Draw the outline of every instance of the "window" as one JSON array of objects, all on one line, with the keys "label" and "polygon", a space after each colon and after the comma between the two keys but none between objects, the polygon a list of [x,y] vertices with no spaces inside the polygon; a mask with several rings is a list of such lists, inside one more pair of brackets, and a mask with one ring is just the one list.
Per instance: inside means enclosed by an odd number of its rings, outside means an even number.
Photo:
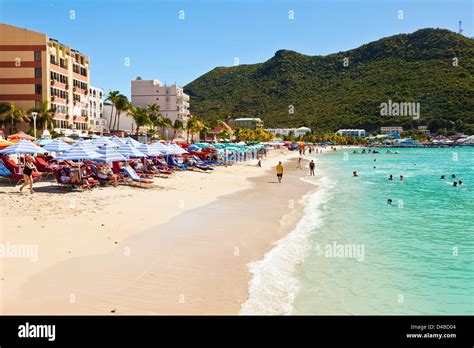
[{"label": "window", "polygon": [[35,78],[40,78],[42,77],[42,73],[41,68],[35,68]]},{"label": "window", "polygon": [[37,94],[41,95],[42,93],[42,86],[40,84],[36,84],[35,87],[35,94]]},{"label": "window", "polygon": [[41,61],[41,52],[39,51],[35,51],[34,54],[34,60],[37,61]]},{"label": "window", "polygon": [[50,55],[50,60],[51,64],[53,64],[57,65],[56,60],[56,59],[55,55]]}]

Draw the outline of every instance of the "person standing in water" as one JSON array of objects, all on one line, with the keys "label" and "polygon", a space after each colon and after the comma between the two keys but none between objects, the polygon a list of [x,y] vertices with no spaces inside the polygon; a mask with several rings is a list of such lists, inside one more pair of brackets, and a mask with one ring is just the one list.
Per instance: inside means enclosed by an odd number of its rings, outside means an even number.
[{"label": "person standing in water", "polygon": [[280,163],[276,166],[277,178],[280,184],[282,181],[283,171],[283,167],[281,162],[278,162]]},{"label": "person standing in water", "polygon": [[309,165],[310,171],[310,176],[315,176],[315,164],[313,160],[311,160]]},{"label": "person standing in water", "polygon": [[393,175],[391,174],[388,179],[388,180],[393,181]]},{"label": "person standing in water", "polygon": [[357,171],[353,171],[353,177],[358,177]]}]

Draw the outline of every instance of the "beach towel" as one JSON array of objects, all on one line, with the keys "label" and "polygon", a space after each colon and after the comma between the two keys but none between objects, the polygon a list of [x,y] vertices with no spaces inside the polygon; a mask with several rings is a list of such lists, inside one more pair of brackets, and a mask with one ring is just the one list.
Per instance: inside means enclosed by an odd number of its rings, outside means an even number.
[{"label": "beach towel", "polygon": [[0,176],[7,176],[11,174],[13,173],[7,168],[3,162],[0,162]]}]

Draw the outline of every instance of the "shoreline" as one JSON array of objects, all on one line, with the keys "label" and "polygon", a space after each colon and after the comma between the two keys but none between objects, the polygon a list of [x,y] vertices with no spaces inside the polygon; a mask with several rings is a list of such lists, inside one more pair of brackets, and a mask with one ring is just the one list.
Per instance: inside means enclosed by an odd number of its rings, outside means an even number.
[{"label": "shoreline", "polygon": [[[225,206],[231,206],[233,201],[238,200],[237,195],[241,194],[254,195],[254,197],[244,198],[248,201],[255,198],[256,188],[260,185],[259,181],[264,184],[268,177],[274,178],[273,173],[269,173],[267,168],[250,167],[248,163],[225,168],[217,168],[215,175],[209,175],[205,177],[207,182],[208,178],[224,176],[225,173],[219,173],[227,170],[231,171],[228,182],[220,182],[225,178],[220,178],[217,182],[229,185],[235,182],[239,186],[231,185],[231,190],[227,187],[222,194],[215,194],[211,200],[211,195],[195,200],[196,192],[192,194],[193,202],[188,202],[186,198],[191,199],[191,196],[186,197],[186,193],[178,196],[178,205],[185,205],[178,209],[174,206],[172,212],[168,210],[161,219],[157,219],[157,214],[153,214],[152,219],[156,227],[147,226],[144,231],[132,233],[119,229],[115,230],[114,226],[121,221],[125,212],[118,210],[114,217],[109,215],[108,224],[99,224],[95,221],[95,229],[96,233],[86,233],[87,236],[81,237],[80,233],[93,223],[96,218],[98,212],[83,207],[83,199],[90,200],[90,196],[86,198],[81,195],[88,192],[81,192],[79,197],[70,197],[66,199],[75,208],[70,208],[75,212],[65,220],[77,220],[79,225],[83,226],[74,235],[74,243],[67,243],[71,238],[71,234],[67,233],[62,233],[56,229],[52,229],[48,226],[48,222],[36,216],[22,217],[20,221],[14,222],[10,220],[2,223],[2,230],[7,232],[2,233],[2,243],[8,242],[12,243],[20,243],[24,242],[32,237],[32,233],[20,234],[16,234],[14,238],[8,238],[15,234],[10,232],[17,231],[33,230],[37,229],[39,224],[46,224],[42,227],[42,234],[48,234],[43,236],[36,236],[36,240],[39,248],[39,261],[36,263],[25,264],[27,260],[16,260],[4,259],[1,266],[2,278],[2,289],[4,294],[2,297],[2,313],[11,314],[27,313],[50,314],[94,313],[101,314],[108,313],[101,310],[96,311],[89,308],[83,312],[79,310],[78,305],[68,308],[69,303],[61,304],[57,304],[53,310],[50,305],[45,306],[45,297],[49,298],[54,303],[53,294],[57,289],[46,284],[50,281],[44,280],[45,276],[49,277],[53,269],[60,269],[65,265],[69,263],[74,264],[74,260],[82,260],[75,266],[80,266],[81,269],[86,270],[97,268],[94,264],[89,264],[89,260],[93,259],[98,255],[104,255],[116,253],[123,248],[128,239],[138,238],[142,235],[145,235],[149,229],[162,228],[174,220],[187,221],[199,221],[195,219],[186,217],[186,214],[192,214],[200,209],[209,210],[208,206],[221,200],[225,197],[228,202]],[[296,158],[298,154],[294,152],[283,153],[279,150],[275,150],[263,162],[264,167],[273,166],[274,162],[279,160],[286,161]],[[248,284],[251,275],[246,266],[248,262],[244,262],[244,270],[241,265],[238,272],[246,275],[244,289],[240,286],[239,302],[243,302],[246,298],[248,291]],[[271,249],[272,245],[285,234],[290,230],[286,230],[283,232],[281,231],[273,238],[266,235],[265,238],[260,238],[258,242],[267,245],[266,249]],[[295,213],[298,209],[294,209],[285,219],[284,227],[287,228],[291,225],[290,220],[295,225],[299,216]],[[142,195],[150,195],[150,190],[139,191],[133,190],[133,200],[136,202],[143,198]],[[56,238],[55,246],[46,248],[41,243],[47,241],[42,238]],[[26,301],[32,295],[29,289],[34,289],[35,293],[40,293],[41,301]],[[167,189],[157,190],[158,194],[168,193],[172,192],[176,196],[176,191],[171,183]],[[254,252],[250,253],[251,257],[248,261],[253,261],[264,256],[265,252]],[[215,313],[238,313],[240,309],[240,303],[238,307],[233,306],[233,310],[221,309]],[[128,192],[120,197],[115,200],[128,202],[131,198],[132,194]],[[99,200],[98,205],[102,205],[102,209],[109,213],[110,207],[106,199],[104,202]],[[36,193],[33,195],[22,195],[18,200],[31,200],[37,198]],[[204,313],[208,311],[196,308],[182,313]],[[289,179],[291,170],[285,171],[284,181]],[[251,230],[255,227],[253,223],[249,223],[244,229]],[[195,173],[184,173],[188,179],[197,177],[191,177]],[[137,215],[137,221],[142,221],[143,215]],[[61,271],[70,274],[68,266]],[[261,211],[268,215],[266,211],[268,207],[261,208]],[[107,226],[114,230],[114,234],[107,230]],[[170,243],[179,243],[179,241],[170,239]],[[131,313],[145,313],[143,312],[130,310]],[[213,218],[203,220],[208,224]],[[265,230],[264,226],[269,224],[262,224],[260,229]],[[64,195],[78,195],[75,193],[67,193]],[[178,177],[169,179],[172,183]],[[179,313],[179,311],[169,311],[168,313]],[[56,288],[60,289],[61,285],[57,283]],[[114,221],[110,221],[110,217],[116,220],[114,225]],[[47,208],[43,207],[39,211],[43,211]],[[271,196],[271,191],[269,191],[267,196]],[[147,245],[147,240],[141,243]],[[244,244],[244,250],[249,247]],[[160,313],[160,311],[155,311],[152,313]],[[4,195],[1,200],[6,200]],[[229,239],[227,234],[224,239]],[[242,235],[248,235],[248,231]],[[71,290],[70,294],[76,294]],[[66,281],[63,276],[62,282]],[[129,219],[130,214],[126,213]],[[41,308],[48,308],[46,311]],[[286,186],[284,182],[281,186]],[[117,201],[113,203],[117,206]],[[135,249],[130,247],[130,251]],[[54,284],[54,279],[50,279]],[[7,210],[6,216],[9,215]],[[61,197],[61,200],[66,200]],[[98,278],[96,280],[100,282]]]}]

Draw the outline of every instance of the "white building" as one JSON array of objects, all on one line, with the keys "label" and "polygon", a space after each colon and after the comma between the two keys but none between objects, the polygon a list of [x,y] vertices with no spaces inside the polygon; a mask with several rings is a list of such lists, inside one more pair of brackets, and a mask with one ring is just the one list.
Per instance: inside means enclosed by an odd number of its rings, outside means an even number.
[{"label": "white building", "polygon": [[[123,131],[129,133],[135,133],[136,131],[136,127],[132,117],[130,116],[128,112],[121,112],[120,117],[120,131]],[[104,124],[105,122],[105,128],[103,129],[109,129],[109,126],[111,117],[112,109],[112,105],[104,105],[103,108],[102,117]],[[117,109],[113,108],[113,113],[115,117],[116,115],[116,110]],[[112,120],[112,126],[113,128],[113,124],[114,120]]]},{"label": "white building", "polygon": [[396,133],[400,134],[403,132],[403,128],[399,126],[388,126],[386,127],[380,127],[380,134],[387,134]]},{"label": "white building", "polygon": [[107,130],[108,128],[105,121],[103,117],[104,97],[104,93],[102,89],[90,85],[88,97],[89,101],[89,130],[93,132],[102,132]]},{"label": "white building", "polygon": [[[189,96],[183,92],[183,88],[179,87],[175,84],[171,85],[162,84],[159,80],[142,80],[139,76],[137,79],[131,81],[131,102],[133,106],[147,107],[149,104],[156,103],[160,108],[160,114],[170,119],[172,121],[181,120],[185,125],[190,114],[189,109]],[[168,130],[168,137],[172,136],[173,132],[172,130]]]},{"label": "white building", "polygon": [[267,132],[276,135],[282,135],[287,136],[291,133],[292,133],[297,137],[306,135],[306,134],[311,132],[311,129],[307,127],[300,127],[298,128],[279,128],[265,129],[263,130]]},{"label": "white building", "polygon": [[364,129],[340,129],[335,133],[341,136],[351,137],[358,138],[365,138],[366,134],[366,133]]}]

